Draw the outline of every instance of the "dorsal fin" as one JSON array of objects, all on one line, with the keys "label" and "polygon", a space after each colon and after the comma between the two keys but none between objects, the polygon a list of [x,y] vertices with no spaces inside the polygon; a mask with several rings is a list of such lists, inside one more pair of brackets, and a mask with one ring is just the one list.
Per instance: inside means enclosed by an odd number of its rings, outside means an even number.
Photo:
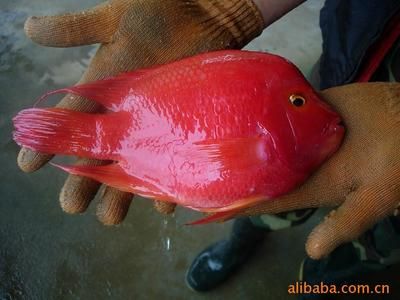
[{"label": "dorsal fin", "polygon": [[109,110],[114,111],[118,111],[122,109],[121,105],[127,96],[134,91],[136,83],[141,79],[153,69],[145,69],[142,70],[124,73],[117,76],[104,79],[74,86],[59,89],[48,92],[39,98],[36,104],[39,103],[49,96],[56,94],[69,93],[81,96],[94,101],[102,105]]}]

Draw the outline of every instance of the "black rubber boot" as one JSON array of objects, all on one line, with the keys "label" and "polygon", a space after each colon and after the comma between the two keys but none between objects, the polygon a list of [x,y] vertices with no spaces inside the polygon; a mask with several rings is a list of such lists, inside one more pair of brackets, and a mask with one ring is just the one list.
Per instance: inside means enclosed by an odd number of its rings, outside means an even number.
[{"label": "black rubber boot", "polygon": [[255,227],[249,218],[241,218],[234,221],[232,233],[229,240],[220,241],[210,246],[201,252],[193,261],[186,275],[186,282],[189,287],[196,291],[207,291],[213,289],[224,281],[240,266],[248,259],[256,248],[261,245],[267,231],[266,229]]}]

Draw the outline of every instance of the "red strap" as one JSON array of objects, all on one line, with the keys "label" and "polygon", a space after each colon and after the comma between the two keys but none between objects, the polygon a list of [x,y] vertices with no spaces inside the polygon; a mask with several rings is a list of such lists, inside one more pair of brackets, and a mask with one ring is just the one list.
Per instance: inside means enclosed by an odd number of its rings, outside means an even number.
[{"label": "red strap", "polygon": [[392,17],[386,26],[381,36],[368,50],[354,82],[368,82],[383,60],[386,55],[389,51],[400,35],[400,10]]}]

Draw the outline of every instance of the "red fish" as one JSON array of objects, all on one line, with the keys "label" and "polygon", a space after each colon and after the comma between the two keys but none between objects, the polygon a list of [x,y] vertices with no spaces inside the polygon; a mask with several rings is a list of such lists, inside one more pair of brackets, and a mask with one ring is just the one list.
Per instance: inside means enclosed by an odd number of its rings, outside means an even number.
[{"label": "red fish", "polygon": [[19,145],[45,153],[72,155],[114,161],[114,163],[103,166],[58,166],[67,172],[88,177],[121,190],[131,192],[145,197],[171,202],[200,211],[218,213],[208,221],[226,216],[262,201],[267,201],[289,192],[306,180],[315,169],[338,149],[344,133],[340,117],[325,104],[293,64],[278,56],[264,53],[228,50],[203,54],[161,66],[122,74],[116,77],[54,91],[47,94],[70,93],[80,95],[102,104],[109,112],[102,114],[91,114],[56,108],[28,109],[21,111],[14,119],[15,130],[14,139]]}]

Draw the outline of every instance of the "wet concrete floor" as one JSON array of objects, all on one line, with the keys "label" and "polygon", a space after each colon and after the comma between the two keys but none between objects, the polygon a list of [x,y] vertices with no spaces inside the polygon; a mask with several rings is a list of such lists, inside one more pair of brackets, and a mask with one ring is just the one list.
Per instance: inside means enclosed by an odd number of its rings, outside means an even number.
[{"label": "wet concrete floor", "polygon": [[[211,243],[226,236],[230,228],[230,223],[191,227],[182,225],[187,221],[199,216],[180,208],[173,217],[164,217],[154,211],[149,200],[136,198],[125,221],[120,226],[106,227],[96,220],[93,204],[84,215],[66,215],[58,205],[58,193],[67,175],[48,165],[34,174],[26,174],[19,170],[16,164],[16,157],[19,149],[11,139],[11,118],[21,109],[31,107],[35,99],[47,90],[74,84],[83,72],[96,48],[91,46],[68,49],[45,48],[34,44],[23,35],[23,23],[27,16],[49,14],[79,10],[100,2],[92,0],[64,0],[54,1],[2,0],[0,6],[0,137],[0,299],[247,299],[288,299],[287,286],[296,280],[300,263],[305,256],[304,243],[307,234],[321,218],[321,214],[317,214],[306,224],[299,227],[270,234],[259,251],[235,276],[219,288],[206,294],[198,294],[188,289],[184,282],[185,273],[196,253]],[[247,48],[278,53],[294,61],[308,75],[321,50],[318,17],[322,1],[310,1],[272,26]]]}]

